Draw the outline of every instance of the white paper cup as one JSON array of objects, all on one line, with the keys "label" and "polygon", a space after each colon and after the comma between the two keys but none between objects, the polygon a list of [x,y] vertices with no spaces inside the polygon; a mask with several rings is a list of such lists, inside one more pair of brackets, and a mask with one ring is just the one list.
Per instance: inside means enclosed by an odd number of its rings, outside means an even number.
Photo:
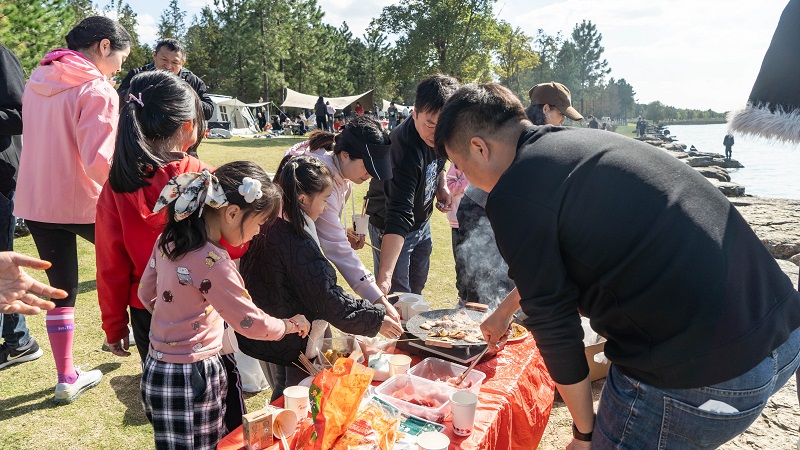
[{"label": "white paper cup", "polygon": [[303,386],[292,386],[284,389],[283,393],[284,397],[285,408],[294,411],[299,419],[303,420],[307,418],[309,410],[309,387]]},{"label": "white paper cup", "polygon": [[406,322],[410,317],[410,309],[412,305],[422,301],[422,296],[415,294],[405,293],[407,294],[401,294],[399,299],[395,306],[401,314],[401,318]]},{"label": "white paper cup", "polygon": [[447,450],[449,446],[450,442],[449,438],[443,433],[432,431],[428,431],[420,434],[417,438],[417,443],[420,449],[421,450]]},{"label": "white paper cup", "polygon": [[410,369],[411,363],[411,357],[407,355],[401,354],[395,354],[390,357],[388,361],[389,365],[389,377],[399,374],[404,374]]},{"label": "white paper cup", "polygon": [[471,434],[474,426],[475,417],[478,401],[478,396],[473,392],[464,390],[455,392],[450,395],[450,400],[454,433],[460,436],[467,436]]},{"label": "white paper cup", "polygon": [[354,233],[357,235],[362,235],[364,236],[368,234],[369,215],[354,214],[352,218],[353,218]]},{"label": "white paper cup", "polygon": [[430,310],[430,306],[426,303],[422,302],[417,302],[411,306],[409,315],[409,319],[413,317],[422,312],[425,312]]},{"label": "white paper cup", "polygon": [[282,434],[287,438],[293,435],[298,425],[298,417],[294,411],[287,409],[282,409],[268,404],[265,408],[266,411],[272,415],[272,428],[274,437],[280,438]]}]

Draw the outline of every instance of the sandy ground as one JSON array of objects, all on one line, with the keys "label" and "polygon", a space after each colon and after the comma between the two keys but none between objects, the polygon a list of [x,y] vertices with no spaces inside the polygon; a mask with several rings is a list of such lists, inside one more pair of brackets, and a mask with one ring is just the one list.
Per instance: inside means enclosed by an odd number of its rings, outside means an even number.
[{"label": "sandy ground", "polygon": [[[798,428],[800,424],[800,406],[798,406],[797,387],[794,376],[779,392],[772,396],[759,418],[750,426],[746,432],[719,448],[727,450],[742,449],[767,450],[795,450],[798,437]],[[550,419],[538,449],[545,450],[564,449],[571,439],[571,418],[565,404],[556,396]],[[784,261],[778,262],[791,279],[796,281],[798,277],[798,266]],[[603,379],[594,382],[592,386],[596,409],[604,381]]]}]

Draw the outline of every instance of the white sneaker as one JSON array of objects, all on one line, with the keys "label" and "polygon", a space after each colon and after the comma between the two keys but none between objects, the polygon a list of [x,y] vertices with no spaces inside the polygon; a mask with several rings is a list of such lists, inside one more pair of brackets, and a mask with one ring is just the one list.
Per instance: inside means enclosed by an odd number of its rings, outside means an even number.
[{"label": "white sneaker", "polygon": [[72,402],[78,398],[84,391],[97,385],[102,380],[102,372],[99,370],[93,370],[84,372],[76,368],[78,378],[74,384],[64,383],[57,383],[55,389],[55,403],[67,404]]}]

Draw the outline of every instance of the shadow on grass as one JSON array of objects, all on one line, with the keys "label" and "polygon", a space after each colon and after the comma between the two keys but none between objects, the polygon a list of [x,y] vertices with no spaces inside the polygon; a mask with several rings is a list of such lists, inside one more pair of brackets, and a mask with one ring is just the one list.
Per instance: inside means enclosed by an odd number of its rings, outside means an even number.
[{"label": "shadow on grass", "polygon": [[142,405],[140,388],[141,374],[129,375],[115,377],[110,380],[110,386],[114,391],[118,399],[126,408],[122,424],[128,426],[139,426],[148,424]]},{"label": "shadow on grass", "polygon": [[85,280],[87,281],[83,281],[78,284],[78,294],[82,294],[88,292],[94,291],[97,289],[97,285],[96,280]]},{"label": "shadow on grass", "polygon": [[[0,422],[27,414],[31,412],[47,410],[64,406],[54,401],[54,386],[36,392],[0,399]],[[121,363],[106,363],[89,370],[100,370],[104,375],[121,367]]]},{"label": "shadow on grass", "polygon": [[[301,142],[307,138],[301,137],[295,138],[279,138],[259,139],[253,138],[225,140],[205,140],[202,142],[222,147],[241,148],[276,148],[287,149],[298,142]],[[205,150],[207,151],[212,149],[208,147],[202,148],[201,146],[200,151]]]}]

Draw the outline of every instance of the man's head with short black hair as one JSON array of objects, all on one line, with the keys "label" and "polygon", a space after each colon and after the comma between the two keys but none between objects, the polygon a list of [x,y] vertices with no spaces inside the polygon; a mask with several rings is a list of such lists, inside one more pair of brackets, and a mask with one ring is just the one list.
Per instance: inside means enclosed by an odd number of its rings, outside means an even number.
[{"label": "man's head with short black hair", "polygon": [[170,38],[166,38],[159,41],[158,42],[155,48],[155,53],[157,53],[162,47],[166,47],[169,51],[174,52],[180,52],[185,61],[186,55],[185,47],[177,40]]},{"label": "man's head with short black hair", "polygon": [[516,96],[508,89],[496,83],[466,85],[455,92],[443,107],[439,115],[434,137],[437,153],[443,158],[448,158],[446,147],[452,152],[466,153],[469,148],[471,137],[478,135],[491,136],[511,121],[519,122],[527,120],[523,106]]},{"label": "man's head with short black hair", "polygon": [[414,110],[419,113],[427,113],[436,114],[441,110],[448,99],[461,85],[455,78],[440,74],[436,74],[425,79],[420,82],[417,87],[414,105]]},{"label": "man's head with short black hair", "polygon": [[155,69],[162,70],[178,75],[186,61],[186,54],[184,46],[176,40],[167,38],[159,41],[153,54]]}]

